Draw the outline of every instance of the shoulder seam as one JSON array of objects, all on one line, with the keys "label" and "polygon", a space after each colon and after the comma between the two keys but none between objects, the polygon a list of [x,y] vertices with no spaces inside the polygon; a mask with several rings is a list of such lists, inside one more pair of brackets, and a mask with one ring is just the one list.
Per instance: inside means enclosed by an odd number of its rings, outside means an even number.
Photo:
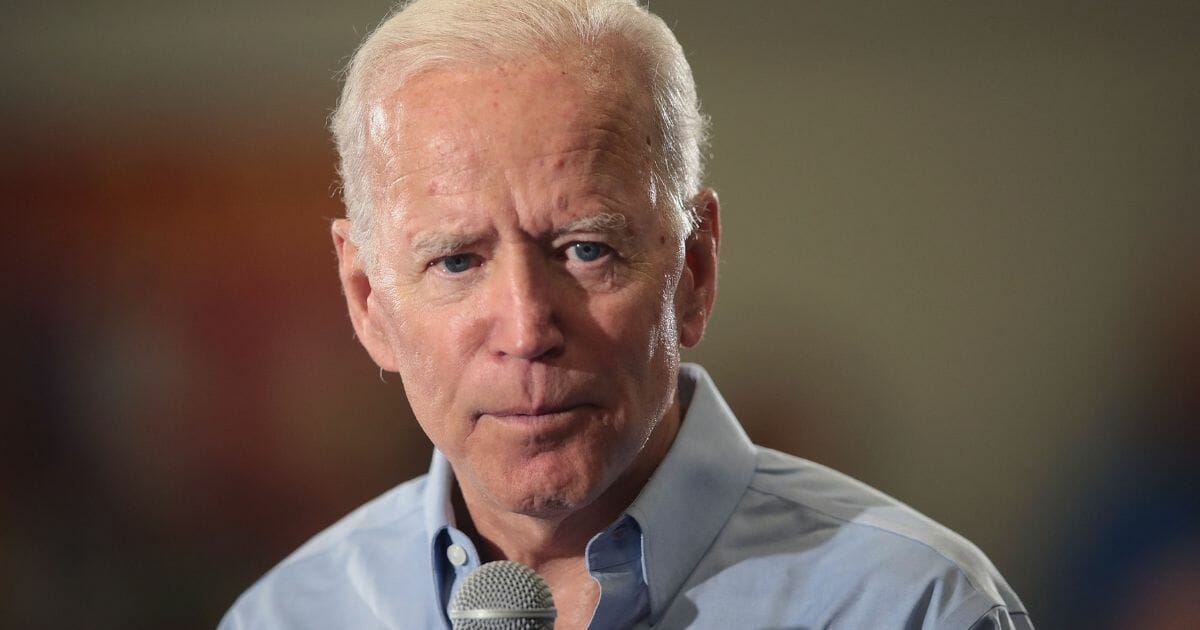
[{"label": "shoulder seam", "polygon": [[[985,590],[981,588],[969,571],[965,570],[961,564],[957,562],[935,547],[926,542],[893,530],[888,529],[873,524],[854,521],[833,514],[811,505],[756,486],[755,482],[752,480],[747,489],[822,515],[846,524],[870,528],[889,535],[906,540],[930,550],[943,559],[964,577],[977,594],[986,594]],[[1006,605],[1002,600],[995,605],[1002,606]],[[904,508],[912,510],[906,504],[900,503]]]}]

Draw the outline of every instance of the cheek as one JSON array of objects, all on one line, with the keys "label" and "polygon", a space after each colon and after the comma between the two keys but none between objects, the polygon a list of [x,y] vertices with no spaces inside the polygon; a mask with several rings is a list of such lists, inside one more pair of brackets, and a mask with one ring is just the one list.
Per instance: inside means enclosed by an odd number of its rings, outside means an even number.
[{"label": "cheek", "polygon": [[416,414],[448,417],[471,356],[473,340],[477,337],[478,326],[468,309],[446,309],[425,306],[398,310],[404,315],[397,317],[398,323],[394,330],[393,345],[398,369],[411,405]]},{"label": "cheek", "polygon": [[648,297],[645,319],[650,337],[647,341],[653,354],[657,348],[667,349],[669,355],[678,356],[679,339],[678,326],[679,322],[678,315],[680,304],[682,264],[682,251],[673,263],[662,272],[663,282],[655,288],[654,297]]},{"label": "cheek", "polygon": [[[631,364],[656,363],[660,361],[664,352],[676,346],[678,338],[673,293],[664,289],[647,287],[646,290],[612,299],[594,301],[591,310],[591,316],[602,330],[603,341],[611,346],[605,350],[605,355],[624,358]],[[623,348],[622,352],[612,352],[616,348]]]}]

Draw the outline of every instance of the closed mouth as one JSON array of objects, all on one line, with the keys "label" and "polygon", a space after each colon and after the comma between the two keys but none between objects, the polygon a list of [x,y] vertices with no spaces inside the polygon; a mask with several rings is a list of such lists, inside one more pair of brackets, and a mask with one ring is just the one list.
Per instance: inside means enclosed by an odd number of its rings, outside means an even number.
[{"label": "closed mouth", "polygon": [[484,411],[480,413],[480,417],[486,416],[502,420],[521,422],[535,422],[559,419],[566,415],[589,406],[585,404],[565,404],[563,405],[550,405],[530,407],[515,407]]}]

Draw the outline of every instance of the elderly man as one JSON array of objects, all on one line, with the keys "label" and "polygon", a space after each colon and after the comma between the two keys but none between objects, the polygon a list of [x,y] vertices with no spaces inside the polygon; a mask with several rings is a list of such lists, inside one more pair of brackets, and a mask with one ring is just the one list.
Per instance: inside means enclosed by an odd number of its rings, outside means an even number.
[{"label": "elderly man", "polygon": [[557,628],[1030,628],[1023,606],[984,556],[968,542],[890,498],[826,468],[752,445],[702,368],[679,364],[679,348],[699,343],[714,303],[720,231],[718,197],[700,182],[704,121],[682,50],[663,22],[629,0],[423,0],[400,9],[363,43],[351,63],[333,127],[339,150],[348,218],[332,223],[341,279],[356,337],[381,369],[399,373],[415,416],[436,447],[430,472],[373,500],[303,546],[243,595],[223,621],[222,628],[445,628],[452,595],[468,573],[489,559],[517,560],[545,576],[558,608]]}]

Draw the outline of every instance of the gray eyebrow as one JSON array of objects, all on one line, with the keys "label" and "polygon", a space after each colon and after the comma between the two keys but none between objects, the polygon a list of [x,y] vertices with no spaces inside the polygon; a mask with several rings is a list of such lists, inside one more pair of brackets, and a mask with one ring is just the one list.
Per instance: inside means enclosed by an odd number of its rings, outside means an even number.
[{"label": "gray eyebrow", "polygon": [[457,233],[426,232],[415,236],[412,243],[412,249],[421,259],[429,259],[438,258],[450,255],[478,241],[480,236]]},{"label": "gray eyebrow", "polygon": [[617,232],[625,229],[628,225],[628,218],[622,213],[601,213],[572,221],[554,231],[556,236],[574,232]]},{"label": "gray eyebrow", "polygon": [[[413,252],[422,259],[434,259],[451,255],[481,240],[483,235],[476,234],[429,231],[414,236],[411,247]],[[572,221],[555,230],[553,234],[553,239],[571,233],[582,232],[620,233],[628,226],[628,218],[622,213],[601,213]]]}]

